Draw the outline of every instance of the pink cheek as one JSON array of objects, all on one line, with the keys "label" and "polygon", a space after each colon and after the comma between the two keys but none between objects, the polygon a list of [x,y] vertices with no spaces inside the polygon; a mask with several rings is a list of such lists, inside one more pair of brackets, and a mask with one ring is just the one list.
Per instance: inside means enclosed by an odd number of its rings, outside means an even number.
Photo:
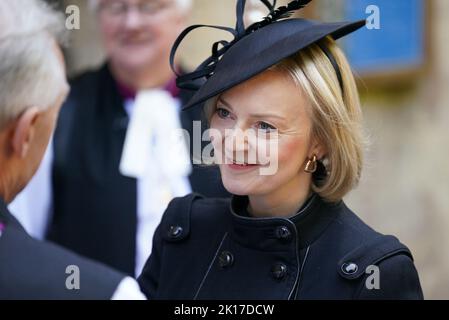
[{"label": "pink cheek", "polygon": [[300,159],[306,151],[305,148],[305,144],[303,140],[295,138],[296,139],[291,139],[291,141],[287,141],[281,142],[280,143],[278,147],[278,159],[279,163],[291,162],[296,160],[300,161]]},{"label": "pink cheek", "polygon": [[210,136],[211,141],[215,141],[217,143],[220,141],[224,141],[225,133],[225,131],[227,128],[224,122],[220,119],[216,119],[215,116],[211,119],[210,128],[211,132],[213,132]]}]

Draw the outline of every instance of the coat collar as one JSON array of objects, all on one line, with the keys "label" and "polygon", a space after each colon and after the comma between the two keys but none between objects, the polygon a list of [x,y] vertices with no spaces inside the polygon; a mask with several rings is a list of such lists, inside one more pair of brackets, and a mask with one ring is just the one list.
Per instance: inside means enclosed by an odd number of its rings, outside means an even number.
[{"label": "coat collar", "polygon": [[0,197],[0,233],[5,229],[7,225],[12,226],[21,230],[24,230],[20,223],[18,221],[10,212],[5,201]]},{"label": "coat collar", "polygon": [[7,208],[5,203],[0,197],[0,238],[6,226],[6,218]]},{"label": "coat collar", "polygon": [[343,205],[342,201],[335,203],[329,203],[324,201],[318,194],[314,193],[294,216],[287,218],[276,217],[262,218],[255,218],[250,216],[247,210],[249,200],[247,196],[232,196],[230,207],[232,215],[232,234],[236,240],[248,246],[265,250],[270,249],[277,250],[281,249],[281,245],[287,243],[292,243],[294,238],[297,238],[300,249],[307,247],[317,240],[331,222],[335,219]]},{"label": "coat collar", "polygon": [[6,223],[7,217],[8,213],[9,215],[9,209],[8,211],[7,205],[4,200],[0,197],[0,223]]}]

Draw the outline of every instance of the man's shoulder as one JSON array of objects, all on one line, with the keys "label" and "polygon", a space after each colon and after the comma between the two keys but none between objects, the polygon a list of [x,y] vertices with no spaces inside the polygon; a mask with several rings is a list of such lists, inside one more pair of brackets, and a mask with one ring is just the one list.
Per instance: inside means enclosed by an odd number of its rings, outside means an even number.
[{"label": "man's shoulder", "polygon": [[48,242],[37,240],[31,237],[22,230],[12,226],[6,228],[0,240],[0,256],[2,261],[8,261],[8,263],[2,263],[0,267],[0,298],[36,299],[110,299],[118,285],[125,276],[104,265],[82,257],[59,246]]}]

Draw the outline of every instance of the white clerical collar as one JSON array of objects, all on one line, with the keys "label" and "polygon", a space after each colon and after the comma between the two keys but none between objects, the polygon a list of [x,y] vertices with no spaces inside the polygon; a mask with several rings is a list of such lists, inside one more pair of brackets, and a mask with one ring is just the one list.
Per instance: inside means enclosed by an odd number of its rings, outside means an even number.
[{"label": "white clerical collar", "polygon": [[139,92],[136,97],[134,105],[130,113],[130,118],[120,164],[120,171],[123,175],[136,178],[143,177],[148,170],[148,166],[157,165],[167,177],[174,176],[186,176],[190,174],[191,168],[189,153],[186,146],[179,117],[179,103],[178,99],[172,97],[166,90],[160,89],[152,89]]}]

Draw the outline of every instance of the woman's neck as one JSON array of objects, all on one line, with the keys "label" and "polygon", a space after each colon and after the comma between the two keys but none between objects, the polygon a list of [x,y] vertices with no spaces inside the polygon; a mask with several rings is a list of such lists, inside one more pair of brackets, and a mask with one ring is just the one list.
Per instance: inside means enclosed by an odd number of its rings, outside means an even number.
[{"label": "woman's neck", "polygon": [[271,193],[262,195],[249,195],[249,199],[248,212],[254,217],[289,217],[295,215],[307,200],[311,193],[310,183],[304,186],[304,182],[300,185],[296,184],[296,186],[286,186],[283,188]]}]

